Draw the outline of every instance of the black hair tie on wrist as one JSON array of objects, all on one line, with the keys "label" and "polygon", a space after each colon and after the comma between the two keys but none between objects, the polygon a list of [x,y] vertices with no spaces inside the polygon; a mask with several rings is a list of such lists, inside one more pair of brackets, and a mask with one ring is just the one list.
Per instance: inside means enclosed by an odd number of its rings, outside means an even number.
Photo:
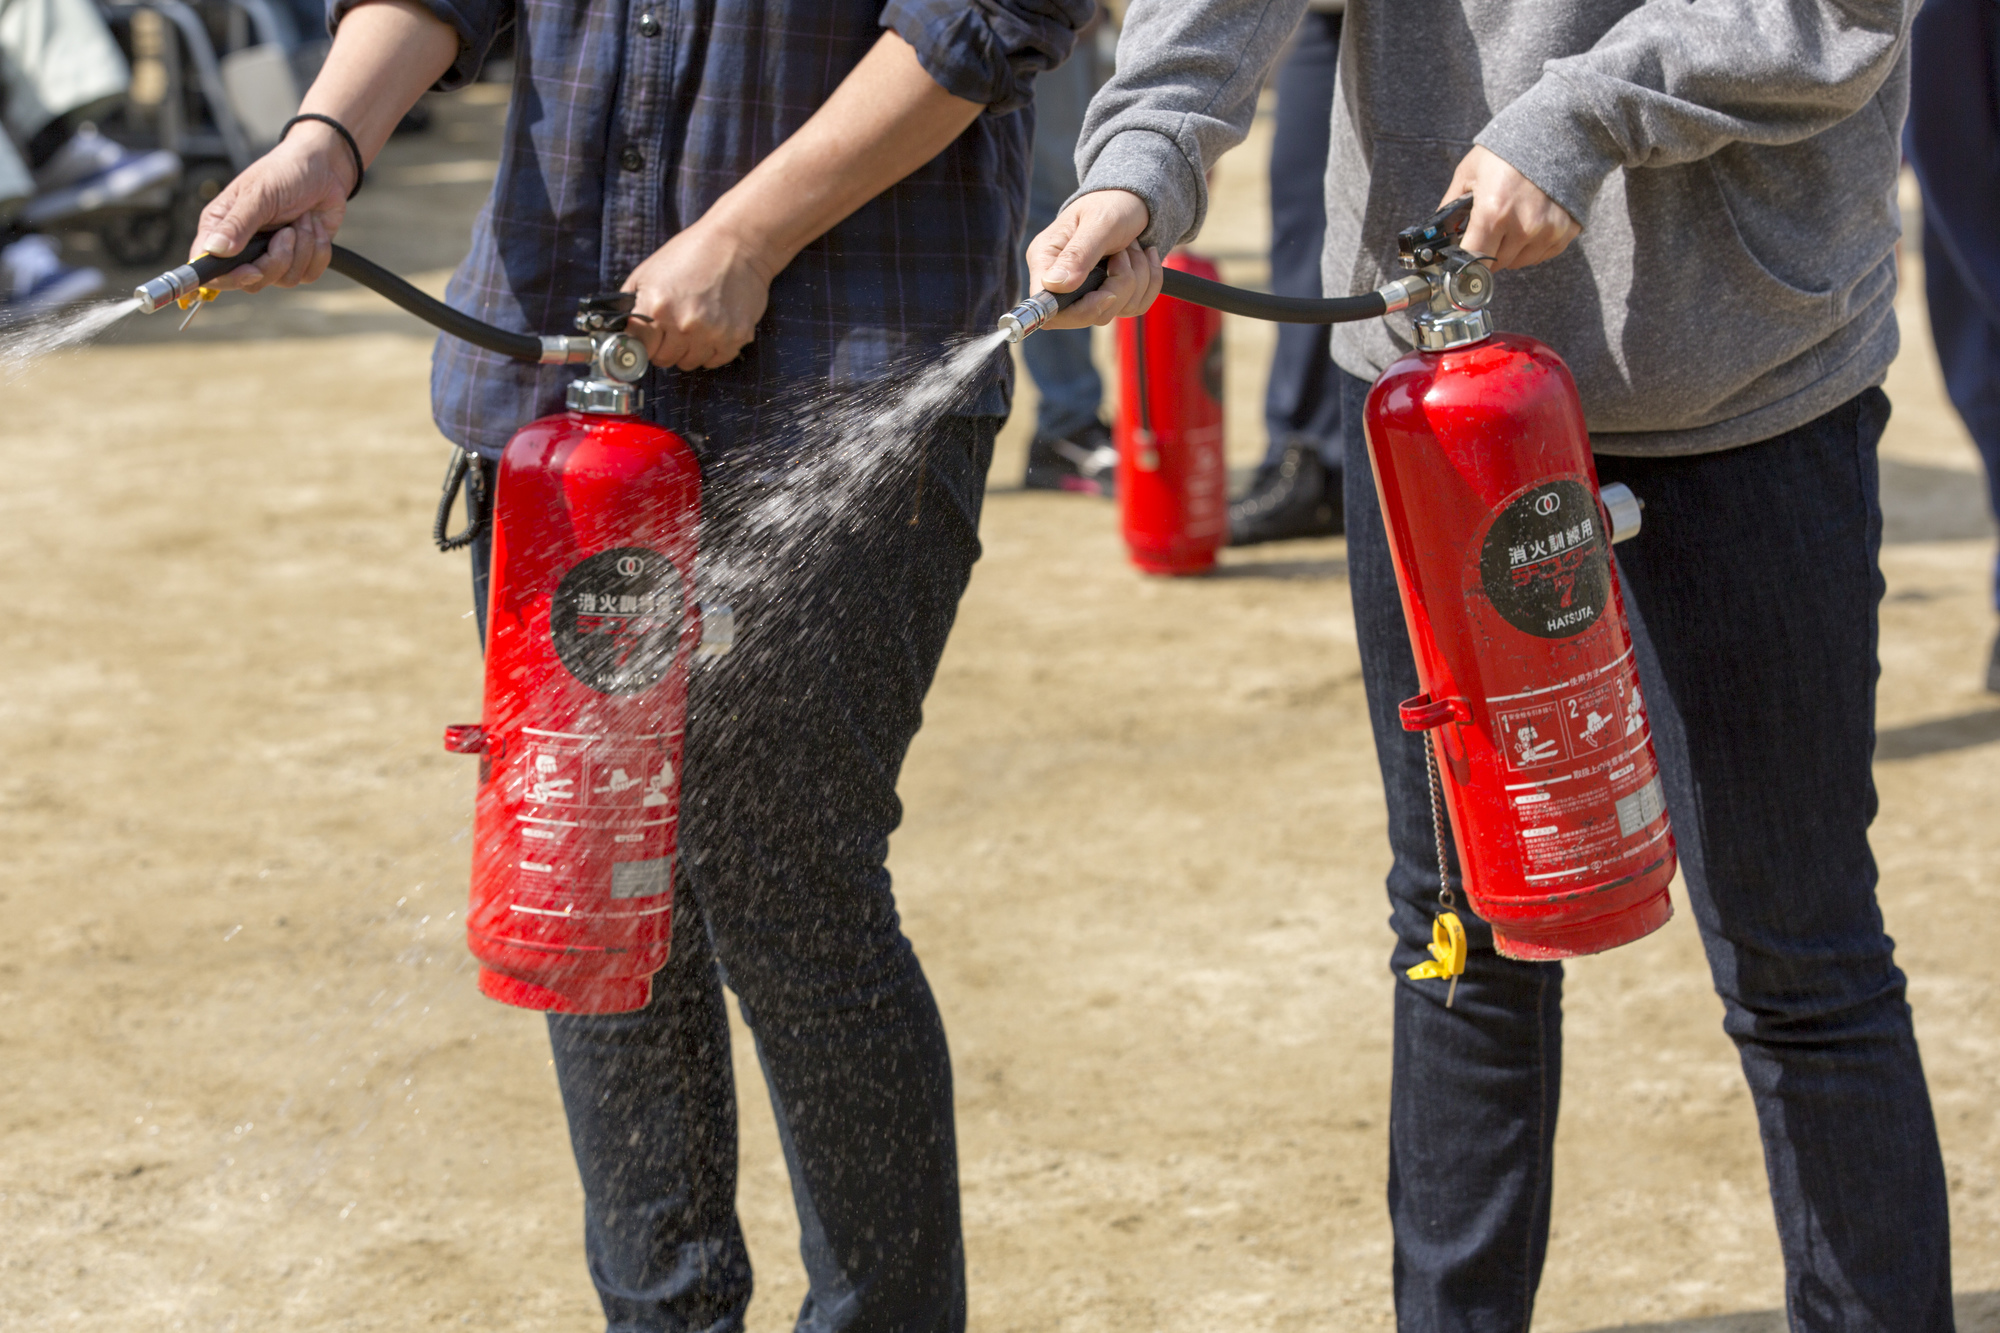
[{"label": "black hair tie on wrist", "polygon": [[332,117],[317,113],[301,113],[290,119],[281,130],[280,142],[288,135],[291,128],[305,120],[321,123],[333,129],[345,144],[352,156],[357,173],[357,179],[347,197],[351,201],[360,191],[365,178],[365,167],[362,154],[354,137],[346,127]]}]

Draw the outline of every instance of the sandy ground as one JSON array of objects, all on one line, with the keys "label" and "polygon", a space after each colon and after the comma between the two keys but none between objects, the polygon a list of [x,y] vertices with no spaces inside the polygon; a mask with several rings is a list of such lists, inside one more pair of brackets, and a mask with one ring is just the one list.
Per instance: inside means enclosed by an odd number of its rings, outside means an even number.
[{"label": "sandy ground", "polygon": [[[163,320],[0,386],[0,911],[0,1326],[11,1329],[591,1329],[599,1320],[581,1260],[578,1195],[539,1017],[478,998],[460,937],[472,768],[438,748],[442,724],[476,716],[480,673],[461,562],[430,549],[427,522],[445,452],[426,416],[427,337],[369,295],[335,285],[303,295],[231,299],[177,339]],[[955,1048],[974,1327],[987,1330],[1353,1329],[1390,1323],[1384,1191],[1388,1024],[1382,818],[1337,540],[1233,552],[1216,578],[1153,582],[1124,565],[1109,505],[1016,491],[1024,419],[1016,415],[985,515],[986,548],[903,779],[909,817],[892,850],[899,892]],[[2000,1330],[2000,1202],[1990,947],[1979,924],[1996,904],[1998,700],[1980,693],[1991,542],[1974,455],[1943,402],[1913,295],[1884,464],[1889,513],[1878,838],[1884,907],[1910,973],[1949,1166],[1963,1327]],[[1752,1114],[1688,918],[1640,944],[1573,966],[1554,1231],[1538,1327],[1732,1333],[1776,1329],[1781,1280]],[[434,135],[395,146],[343,239],[433,283],[457,256],[492,166],[491,93],[446,104]],[[748,1042],[737,1042],[744,1112],[742,1208],[760,1274],[753,1328],[784,1329],[802,1294],[785,1176]],[[1239,281],[1258,277],[1262,203],[1254,148],[1226,167],[1209,244]],[[1233,454],[1254,458],[1266,330],[1232,323]]]}]

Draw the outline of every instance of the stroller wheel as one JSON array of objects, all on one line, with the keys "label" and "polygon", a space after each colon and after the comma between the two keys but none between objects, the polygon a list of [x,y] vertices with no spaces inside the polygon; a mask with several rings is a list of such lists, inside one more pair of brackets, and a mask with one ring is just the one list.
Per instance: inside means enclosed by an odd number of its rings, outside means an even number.
[{"label": "stroller wheel", "polygon": [[164,261],[172,249],[176,231],[174,210],[168,209],[134,210],[117,213],[105,220],[96,230],[107,253],[119,264],[133,266],[152,266]]}]

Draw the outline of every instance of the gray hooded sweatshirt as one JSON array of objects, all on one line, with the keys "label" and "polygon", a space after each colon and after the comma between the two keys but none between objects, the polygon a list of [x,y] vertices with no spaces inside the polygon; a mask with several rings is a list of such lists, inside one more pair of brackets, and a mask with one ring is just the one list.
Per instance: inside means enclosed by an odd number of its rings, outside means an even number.
[{"label": "gray hooded sweatshirt", "polygon": [[[1583,223],[1583,234],[1556,260],[1500,275],[1493,307],[1497,327],[1546,340],[1574,371],[1596,448],[1611,454],[1691,454],[1741,446],[1797,427],[1880,381],[1899,344],[1893,308],[1899,216],[1894,196],[1908,80],[1907,31],[1914,2],[1862,0],[1350,0],[1343,34],[1326,183],[1325,292],[1366,292],[1397,276],[1394,233],[1432,213],[1459,159],[1477,142],[1511,164]],[[1116,75],[1092,103],[1076,155],[1083,192],[1120,187],[1144,197],[1153,216],[1145,241],[1166,246],[1193,239],[1206,212],[1206,169],[1246,135],[1260,86],[1303,13],[1308,0],[1131,0],[1118,48]],[[1333,358],[1344,370],[1370,380],[1411,347],[1406,318],[1334,326]]]}]

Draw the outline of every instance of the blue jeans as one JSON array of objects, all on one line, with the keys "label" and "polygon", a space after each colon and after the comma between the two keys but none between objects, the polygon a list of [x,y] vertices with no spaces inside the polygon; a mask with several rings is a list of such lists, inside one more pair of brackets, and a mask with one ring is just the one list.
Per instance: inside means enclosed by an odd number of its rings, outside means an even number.
[{"label": "blue jeans", "polygon": [[[1277,74],[1275,122],[1269,173],[1271,206],[1271,289],[1279,295],[1319,298],[1322,294],[1321,262],[1326,228],[1324,192],[1342,14],[1309,11],[1301,25],[1292,50]],[[1291,439],[1307,442],[1328,469],[1339,474],[1345,461],[1339,371],[1330,358],[1330,327],[1280,323],[1266,389],[1267,453],[1264,466],[1276,467]]]},{"label": "blue jeans", "polygon": [[[1876,446],[1888,415],[1888,399],[1875,388],[1805,426],[1743,449],[1679,458],[1598,457],[1601,479],[1625,482],[1647,502],[1645,531],[1616,552],[1689,900],[1759,1118],[1794,1330],[1939,1331],[1952,1328],[1945,1178],[1903,981],[1882,924],[1867,830],[1877,807],[1871,775],[1881,534]],[[1472,956],[1451,1010],[1441,984],[1408,981],[1403,969],[1425,959],[1439,887],[1422,739],[1399,726],[1397,703],[1419,692],[1374,487],[1346,490],[1349,571],[1370,714],[1389,808],[1395,991],[1389,1189],[1399,1327],[1415,1333],[1525,1333],[1547,1244],[1561,1061],[1561,965],[1501,959],[1483,922],[1468,922]],[[1348,419],[1360,421],[1368,385],[1343,373]],[[1350,441],[1350,476],[1370,475],[1359,431]]]},{"label": "blue jeans", "polygon": [[[685,752],[673,944],[647,1009],[616,1016],[549,1016],[552,1049],[585,1197],[585,1250],[611,1333],[731,1333],[742,1328],[753,1280],[736,1214],[736,1107],[723,986],[736,993],[768,1084],[800,1221],[809,1291],[796,1326],[811,1333],[960,1333],[967,1319],[950,1062],[940,1014],[896,911],[885,855],[901,813],[895,782],[974,561],[983,490],[998,421],[949,417],[929,434],[925,464],[905,504],[826,546],[779,600],[739,595],[740,648],[694,675]],[[757,501],[756,464],[704,453],[704,471],[713,479],[703,517],[706,549],[729,541],[733,516]]]},{"label": "blue jeans", "polygon": [[[1925,289],[1932,331],[1950,398],[1983,456],[1993,513],[2000,518],[2000,257],[1992,242],[1993,202],[2000,194],[2000,6],[1993,0],[1926,0],[1911,29],[1912,93],[1904,147],[1923,189]],[[2000,608],[2000,571],[1996,571],[1995,604]]]},{"label": "blue jeans", "polygon": [[[1027,233],[1032,238],[1053,222],[1063,203],[1079,188],[1073,160],[1085,110],[1100,83],[1092,41],[1085,37],[1063,64],[1036,77],[1034,100],[1034,124]],[[1091,333],[1089,329],[1043,330],[1021,344],[1023,361],[1039,393],[1036,436],[1047,439],[1065,438],[1100,420],[1103,388],[1091,355]]]}]

